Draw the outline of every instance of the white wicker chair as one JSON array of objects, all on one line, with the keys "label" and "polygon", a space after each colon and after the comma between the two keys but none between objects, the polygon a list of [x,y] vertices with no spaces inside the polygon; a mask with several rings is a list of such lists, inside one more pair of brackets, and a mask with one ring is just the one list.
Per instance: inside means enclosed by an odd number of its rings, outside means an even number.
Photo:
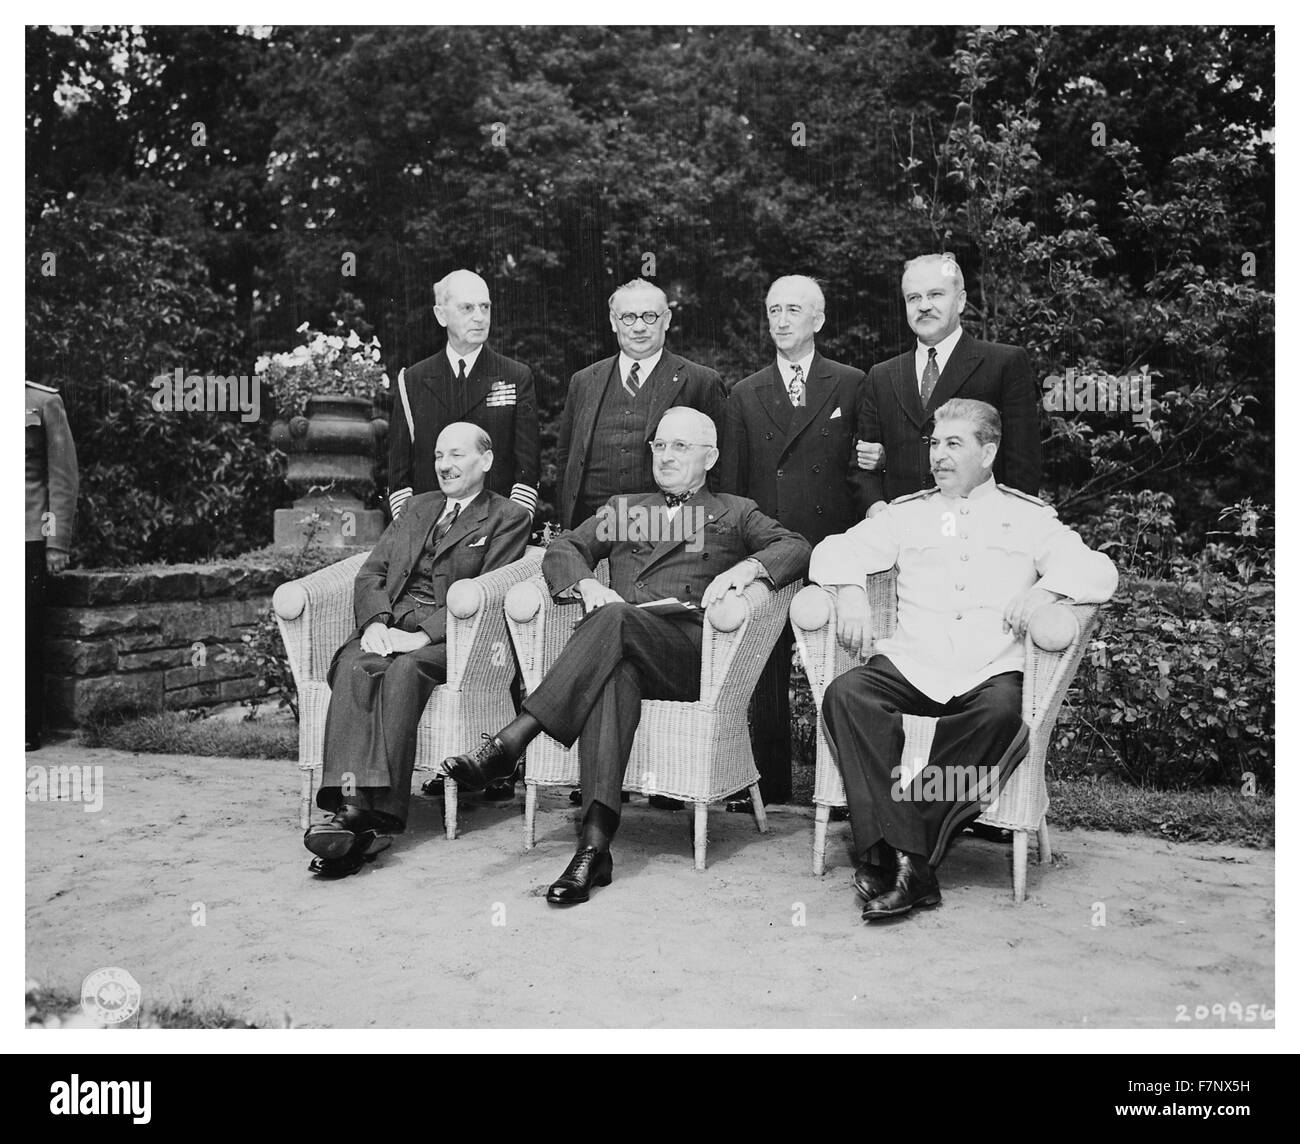
[{"label": "white wicker chair", "polygon": [[[416,770],[433,770],[444,758],[463,750],[469,736],[484,728],[500,728],[516,715],[509,689],[516,672],[504,623],[503,602],[510,587],[539,573],[543,549],[529,548],[522,559],[483,576],[454,583],[448,591],[447,649],[447,682],[436,687],[418,725]],[[367,554],[359,554],[278,587],[272,602],[299,694],[301,797],[300,822],[305,831],[310,821],[313,790],[323,763],[324,728],[330,693],[326,677],[332,657],[354,629],[353,588],[355,577]],[[455,839],[457,818],[457,785],[449,778],[445,783],[445,826],[448,839]]]},{"label": "white wicker chair", "polygon": [[[694,805],[694,868],[705,869],[708,805],[748,788],[760,833],[767,829],[747,724],[747,705],[756,682],[781,629],[800,581],[776,592],[756,581],[741,597],[733,596],[706,611],[702,652],[700,699],[693,702],[645,700],[623,789],[681,799]],[[536,688],[559,654],[583,612],[579,604],[556,605],[540,575],[511,589],[506,598],[506,618],[527,690]],[[567,749],[544,732],[530,744],[527,755],[524,848],[534,847],[539,786],[580,786],[578,743]],[[596,577],[607,584],[607,565],[601,561]]]},{"label": "white wicker chair", "polygon": [[[1098,619],[1097,606],[1073,605],[1073,610],[1080,634],[1062,651],[1043,651],[1026,635],[1026,662],[1022,699],[1022,717],[1030,730],[1028,754],[977,821],[1013,831],[1013,894],[1018,903],[1025,898],[1029,831],[1037,833],[1040,862],[1050,862],[1051,854],[1046,817],[1048,802],[1045,774],[1045,759],[1056,718]],[[831,808],[847,805],[840,774],[830,748],[820,712],[829,681],[874,655],[874,641],[892,635],[897,621],[896,570],[891,570],[867,578],[867,590],[872,622],[871,641],[854,658],[836,638],[835,596],[814,584],[802,589],[791,605],[790,617],[801,657],[819,713],[814,796],[816,811],[812,860],[814,874],[824,874],[827,827]],[[902,764],[905,777],[918,771],[928,760],[936,719],[904,715],[905,746]]]}]

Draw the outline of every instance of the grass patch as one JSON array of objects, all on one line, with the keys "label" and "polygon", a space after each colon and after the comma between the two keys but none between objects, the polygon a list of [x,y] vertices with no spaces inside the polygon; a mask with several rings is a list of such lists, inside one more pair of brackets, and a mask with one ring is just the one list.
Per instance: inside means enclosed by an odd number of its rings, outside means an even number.
[{"label": "grass patch", "polygon": [[81,738],[84,745],[91,747],[106,747],[129,752],[272,759],[298,759],[298,725],[264,720],[245,720],[231,721],[193,716],[193,712],[165,711],[119,720],[96,721],[82,728]]},{"label": "grass patch", "polygon": [[1275,846],[1275,797],[1269,794],[1245,795],[1220,788],[1193,790],[1159,790],[1120,783],[1048,778],[1050,825],[1063,829],[1083,829],[1143,834],[1179,842],[1211,842],[1263,849]]},{"label": "grass patch", "polygon": [[[45,988],[33,981],[28,981],[26,989],[26,1028],[87,1028],[240,1029],[263,1028],[236,1015],[222,1005],[207,1004],[188,998],[181,998],[172,1003],[150,1004],[147,997],[143,1000],[139,1015],[120,1025],[102,1025],[86,1016],[81,1006],[79,992],[57,988]],[[287,1017],[283,1027],[292,1027]]]}]

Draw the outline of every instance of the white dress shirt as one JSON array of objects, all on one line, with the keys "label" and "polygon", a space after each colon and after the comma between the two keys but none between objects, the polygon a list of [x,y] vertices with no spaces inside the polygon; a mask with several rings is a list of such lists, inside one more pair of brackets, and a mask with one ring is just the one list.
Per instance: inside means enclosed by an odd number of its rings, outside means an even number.
[{"label": "white dress shirt", "polygon": [[[963,333],[961,325],[934,347],[936,351],[936,362],[938,370],[941,375],[956,345]],[[921,392],[922,379],[928,358],[930,348],[918,341],[915,353],[915,364],[918,393]]]},{"label": "white dress shirt", "polygon": [[630,358],[626,353],[620,351],[619,360],[620,376],[623,382],[627,382],[633,363],[639,364],[638,381],[643,386],[657,365],[663,353],[662,346],[657,352],[648,358],[639,360]]},{"label": "white dress shirt", "polygon": [[463,360],[465,364],[465,370],[467,377],[472,371],[476,361],[483,348],[482,344],[466,354],[457,354],[448,343],[445,351],[454,377],[459,376],[459,362]]}]

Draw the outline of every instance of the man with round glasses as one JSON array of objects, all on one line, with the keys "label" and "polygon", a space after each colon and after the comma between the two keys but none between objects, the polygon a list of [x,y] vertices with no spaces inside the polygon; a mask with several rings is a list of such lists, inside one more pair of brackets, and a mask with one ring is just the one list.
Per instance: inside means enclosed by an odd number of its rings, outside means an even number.
[{"label": "man with round glasses", "polygon": [[561,527],[573,529],[594,514],[612,495],[649,492],[655,485],[647,442],[667,409],[678,405],[698,409],[720,425],[726,395],[718,372],[683,358],[664,347],[672,316],[663,290],[640,278],[620,286],[609,298],[610,326],[617,339],[620,352],[576,372],[571,379],[558,437],[558,514]]}]

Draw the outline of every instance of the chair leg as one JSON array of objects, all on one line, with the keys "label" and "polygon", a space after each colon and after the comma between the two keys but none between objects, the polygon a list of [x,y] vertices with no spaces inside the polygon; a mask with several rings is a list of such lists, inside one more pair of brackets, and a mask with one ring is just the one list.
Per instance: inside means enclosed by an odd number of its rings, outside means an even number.
[{"label": "chair leg", "polygon": [[1013,841],[1013,889],[1014,901],[1018,903],[1025,901],[1026,891],[1028,839],[1028,831],[1019,829],[1014,832]]},{"label": "chair leg", "polygon": [[300,798],[300,828],[305,832],[310,825],[312,788],[313,784],[313,768],[305,767],[301,769]]},{"label": "chair leg", "polygon": [[1045,816],[1038,832],[1039,864],[1051,865],[1052,860],[1052,853],[1047,822]]},{"label": "chair leg", "polygon": [[766,833],[768,829],[766,811],[761,798],[758,783],[749,786],[749,791],[756,821],[759,833]]},{"label": "chair leg", "polygon": [[707,803],[702,801],[694,803],[694,851],[695,869],[701,871],[706,868],[707,831],[707,820],[708,812]]},{"label": "chair leg", "polygon": [[825,860],[826,840],[829,821],[830,809],[827,805],[817,804],[816,811],[812,858],[813,872],[815,876],[822,876],[825,871]]},{"label": "chair leg", "polygon": [[458,794],[457,783],[447,776],[444,780],[444,819],[446,836],[449,841],[456,839],[458,807]]},{"label": "chair leg", "polygon": [[535,849],[536,841],[536,816],[538,789],[535,784],[525,781],[524,850]]}]

